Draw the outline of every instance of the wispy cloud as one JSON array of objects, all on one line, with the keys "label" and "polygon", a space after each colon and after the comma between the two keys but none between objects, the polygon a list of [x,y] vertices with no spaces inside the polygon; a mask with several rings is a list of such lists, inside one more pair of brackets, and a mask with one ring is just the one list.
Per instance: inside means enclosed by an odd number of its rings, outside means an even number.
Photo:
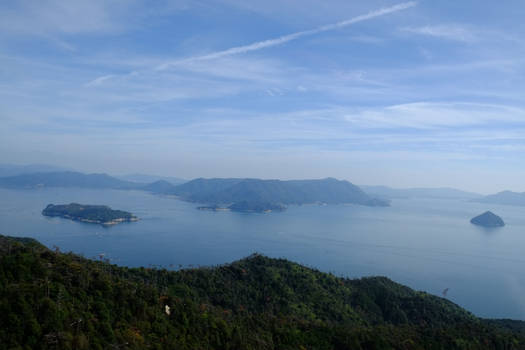
[{"label": "wispy cloud", "polygon": [[220,58],[233,55],[246,53],[280,45],[296,40],[300,38],[317,34],[324,32],[340,29],[351,25],[360,22],[400,11],[413,7],[417,5],[417,1],[411,1],[402,3],[389,7],[383,8],[346,20],[322,26],[312,29],[297,32],[286,35],[280,37],[257,42],[251,44],[229,48],[230,49],[215,52],[204,55],[191,57],[162,64],[155,69],[159,70],[164,70],[173,66],[194,61],[209,60]]},{"label": "wispy cloud", "polygon": [[143,24],[146,18],[153,16],[164,15],[177,12],[186,9],[189,5],[189,0],[167,1],[158,1],[154,2],[141,0],[116,1],[94,0],[70,0],[66,1],[58,0],[43,0],[9,1],[0,2],[0,29],[6,33],[37,36],[50,38],[55,35],[69,35],[93,33],[105,34],[115,32],[121,32],[131,27]]},{"label": "wispy cloud", "polygon": [[354,113],[349,113],[344,117],[347,121],[360,127],[379,128],[435,129],[482,126],[494,123],[499,123],[503,125],[511,125],[515,123],[522,125],[525,117],[525,110],[516,107],[503,105],[474,103],[468,102],[417,102],[404,104],[393,105],[382,108],[373,108]]},{"label": "wispy cloud", "polygon": [[448,25],[438,25],[430,26],[430,25],[419,27],[405,27],[401,29],[402,31],[420,35],[432,36],[438,38],[451,40],[465,42],[474,42],[478,40],[478,35],[472,30],[464,26],[454,24]]},{"label": "wispy cloud", "polygon": [[[392,6],[378,9],[362,15],[346,20],[322,26],[312,29],[297,32],[275,38],[257,42],[247,45],[239,46],[203,55],[174,60],[160,64],[155,65],[153,70],[158,72],[174,68],[184,68],[188,70],[203,70],[202,66],[195,65],[198,63],[204,61],[223,59],[232,56],[259,50],[284,44],[298,39],[303,37],[310,36],[324,32],[340,29],[351,25],[357,23],[400,11],[413,7],[417,5],[417,1],[409,1]],[[103,75],[92,80],[85,84],[86,87],[90,87],[97,86],[110,79],[118,77],[118,75]],[[121,76],[131,75],[132,74],[137,75],[147,73],[148,69],[141,71],[135,71]]]},{"label": "wispy cloud", "polygon": [[86,87],[90,87],[97,86],[101,84],[105,81],[115,76],[113,75],[109,74],[111,75],[107,75],[101,76],[85,84]]}]

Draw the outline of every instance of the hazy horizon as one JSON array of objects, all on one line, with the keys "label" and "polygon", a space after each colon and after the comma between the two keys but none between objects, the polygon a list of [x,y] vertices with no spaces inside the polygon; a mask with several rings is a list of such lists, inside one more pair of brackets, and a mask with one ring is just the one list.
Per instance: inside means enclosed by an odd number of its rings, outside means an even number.
[{"label": "hazy horizon", "polygon": [[[348,178],[338,178],[333,176],[317,177],[298,177],[280,178],[276,177],[246,176],[239,176],[235,175],[231,176],[196,176],[189,178],[182,177],[175,174],[151,173],[147,171],[125,172],[109,172],[102,169],[98,171],[85,170],[81,170],[56,164],[44,163],[21,164],[9,163],[0,163],[0,168],[4,166],[27,167],[27,166],[56,167],[53,171],[48,169],[44,172],[56,172],[67,171],[78,172],[86,174],[106,174],[111,176],[120,177],[133,176],[135,175],[140,176],[142,175],[163,178],[176,178],[179,180],[189,181],[198,178],[250,178],[268,180],[306,180],[332,178],[349,181],[358,186],[380,187],[385,186],[394,189],[450,189],[470,192],[481,195],[487,195],[509,190],[515,192],[520,192],[513,189],[506,188],[495,191],[478,191],[470,190],[451,185],[452,186],[417,186],[413,185],[403,186],[388,185],[383,183],[357,183]],[[39,172],[40,171],[25,171],[19,174]],[[141,180],[140,182],[149,182]],[[16,176],[16,174],[8,176]]]},{"label": "hazy horizon", "polygon": [[405,1],[375,0],[363,2],[334,1],[279,1],[251,2],[232,0],[148,2],[137,0],[123,2],[50,0],[17,2],[8,0],[0,4],[1,81],[0,162],[20,164],[45,163],[72,168],[82,172],[118,174],[141,173],[190,179],[198,177],[241,177],[286,179],[335,177],[360,185],[384,185],[396,188],[429,187],[449,187],[486,194],[507,190],[524,192],[525,162],[525,122],[524,7],[521,1],[507,1],[504,6],[489,2],[467,1]]}]

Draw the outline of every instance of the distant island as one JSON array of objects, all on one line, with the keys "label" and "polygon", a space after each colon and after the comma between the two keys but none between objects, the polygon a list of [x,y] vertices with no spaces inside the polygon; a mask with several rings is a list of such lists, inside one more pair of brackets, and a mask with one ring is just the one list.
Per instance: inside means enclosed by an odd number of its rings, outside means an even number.
[{"label": "distant island", "polygon": [[471,201],[481,203],[498,204],[514,206],[525,206],[525,193],[514,192],[510,191],[503,191],[496,194],[485,196],[481,198],[474,199]]},{"label": "distant island", "polygon": [[347,181],[342,181],[331,178],[316,180],[273,180],[251,179],[221,178],[207,179],[199,178],[178,186],[174,186],[169,193],[176,195],[182,200],[199,203],[205,203],[209,204],[197,208],[201,210],[228,210],[242,212],[276,212],[285,210],[287,205],[296,205],[322,203],[327,204],[353,204],[369,206],[389,206],[389,201],[375,198],[367,194],[358,187]]},{"label": "distant island", "polygon": [[475,225],[492,228],[495,227],[501,227],[505,226],[505,224],[501,217],[500,217],[489,211],[488,211],[484,213],[471,219],[471,223]]},{"label": "distant island", "polygon": [[215,204],[206,206],[200,206],[196,208],[200,210],[217,211],[229,211],[249,213],[261,213],[280,212],[286,210],[286,206],[279,204],[275,204],[266,202],[256,202],[240,201],[242,202],[237,202],[228,206],[223,206]]},{"label": "distant island", "polygon": [[132,214],[128,212],[120,210],[114,210],[107,206],[99,205],[86,205],[75,203],[63,205],[57,205],[49,204],[42,212],[43,216],[56,217],[60,217],[82,222],[100,224],[106,226],[113,225],[124,222],[131,222],[138,221],[138,218]]},{"label": "distant island", "polygon": [[209,211],[230,211],[230,208],[228,207],[222,206],[215,204],[211,205],[203,206],[198,206],[197,208],[198,210]]}]

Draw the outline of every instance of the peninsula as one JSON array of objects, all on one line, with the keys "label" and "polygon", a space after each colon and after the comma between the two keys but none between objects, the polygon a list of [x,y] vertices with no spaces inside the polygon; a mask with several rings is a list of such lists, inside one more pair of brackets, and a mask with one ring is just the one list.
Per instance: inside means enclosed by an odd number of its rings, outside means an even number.
[{"label": "peninsula", "polygon": [[138,221],[138,218],[132,214],[128,212],[120,210],[114,210],[107,206],[99,205],[87,205],[74,203],[63,205],[57,205],[49,204],[42,212],[43,216],[59,217],[87,223],[93,223],[108,226],[124,222],[129,222]]}]

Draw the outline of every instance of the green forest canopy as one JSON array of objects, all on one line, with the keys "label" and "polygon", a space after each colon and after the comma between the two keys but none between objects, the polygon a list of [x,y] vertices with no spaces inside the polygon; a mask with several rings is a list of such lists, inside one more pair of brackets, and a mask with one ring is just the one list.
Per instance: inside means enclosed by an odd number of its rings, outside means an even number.
[{"label": "green forest canopy", "polygon": [[364,278],[352,280],[317,271],[283,259],[272,259],[258,254],[227,265],[172,271],[160,269],[118,267],[107,262],[89,260],[74,254],[49,250],[34,240],[0,236],[0,349],[294,349],[524,349],[523,322],[479,319],[448,300],[410,289],[383,277]]}]

